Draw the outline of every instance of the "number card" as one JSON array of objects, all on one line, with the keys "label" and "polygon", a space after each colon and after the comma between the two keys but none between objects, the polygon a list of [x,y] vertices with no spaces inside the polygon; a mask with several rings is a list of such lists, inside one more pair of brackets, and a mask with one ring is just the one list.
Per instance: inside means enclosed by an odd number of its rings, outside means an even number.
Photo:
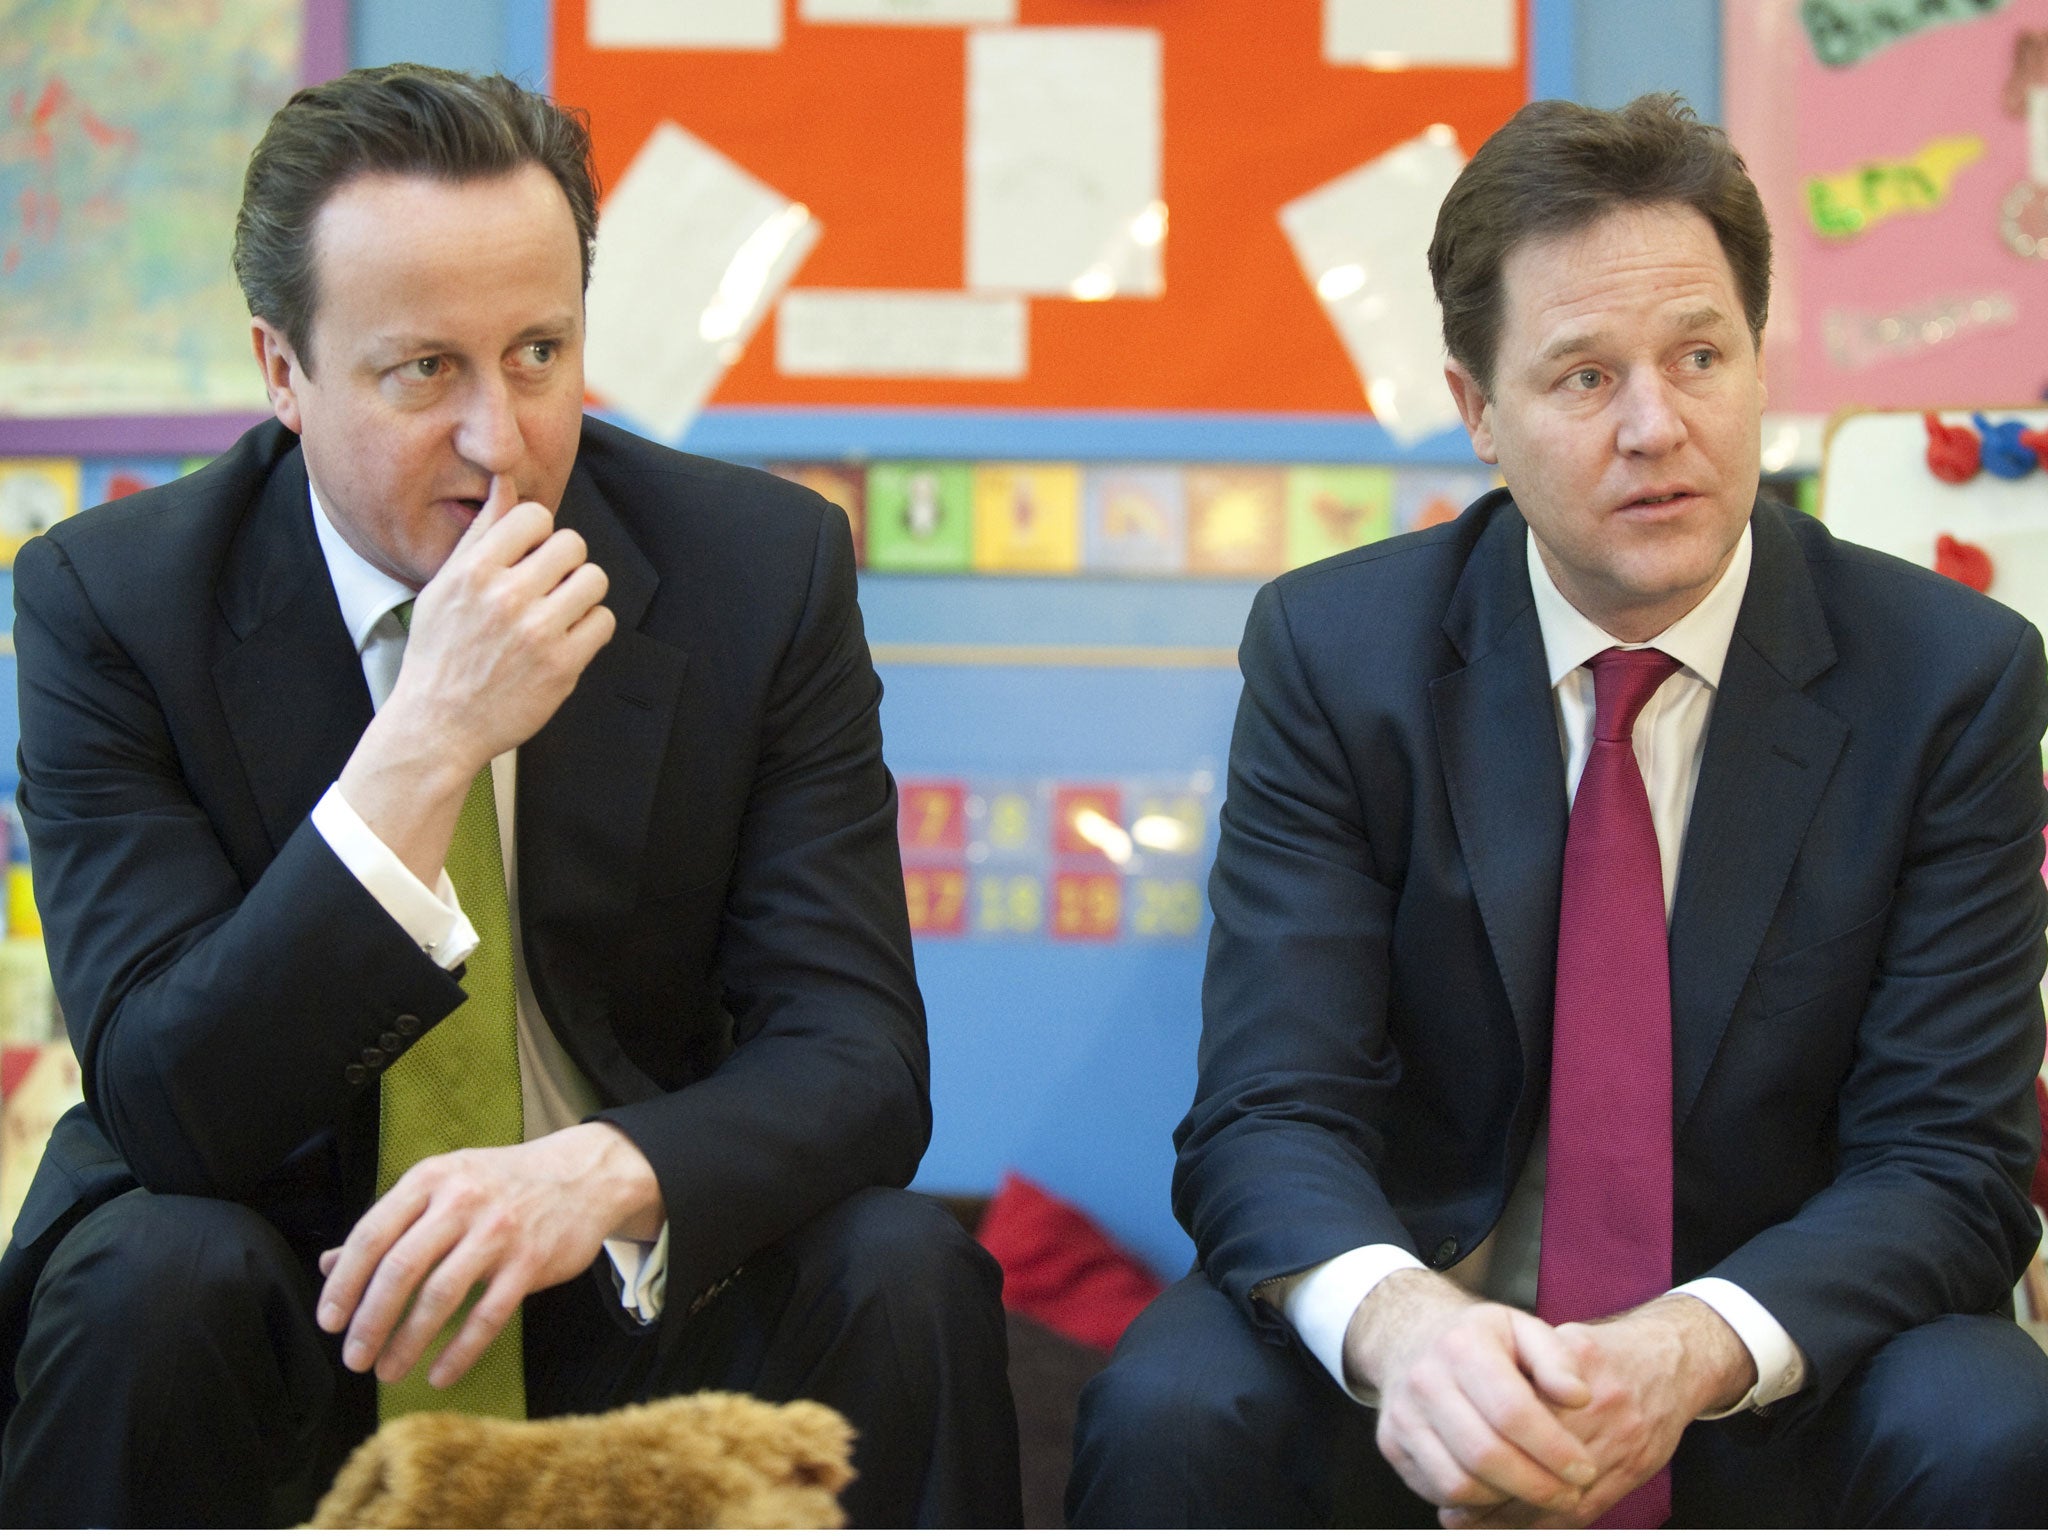
[{"label": "number card", "polygon": [[904,780],[899,788],[899,841],[907,858],[936,855],[958,857],[966,850],[966,789],[958,780]]},{"label": "number card", "polygon": [[908,777],[900,783],[899,836],[911,926],[917,935],[1006,942],[1183,943],[1199,940],[1206,915],[1203,884],[1211,846],[1215,776],[1199,773],[1110,781],[1067,782],[1047,780]]},{"label": "number card", "polygon": [[1053,850],[1063,861],[1072,860],[1088,865],[1127,862],[1131,849],[1130,834],[1122,825],[1120,789],[1114,785],[1061,785],[1053,793]]},{"label": "number card", "polygon": [[967,872],[962,866],[912,866],[904,869],[905,894],[911,932],[923,935],[959,935],[965,931],[967,886]]},{"label": "number card", "polygon": [[1111,941],[1119,936],[1122,917],[1122,879],[1116,874],[1062,872],[1054,876],[1053,938],[1065,940]]}]

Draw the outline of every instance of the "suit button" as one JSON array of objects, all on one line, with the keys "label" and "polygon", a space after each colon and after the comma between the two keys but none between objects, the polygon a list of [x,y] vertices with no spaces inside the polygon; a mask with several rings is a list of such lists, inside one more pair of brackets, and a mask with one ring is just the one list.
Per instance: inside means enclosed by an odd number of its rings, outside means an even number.
[{"label": "suit button", "polygon": [[394,1055],[402,1050],[406,1042],[403,1037],[394,1032],[387,1032],[380,1037],[379,1045],[387,1055]]},{"label": "suit button", "polygon": [[366,1082],[368,1077],[367,1069],[360,1064],[352,1063],[344,1068],[343,1074],[345,1081],[351,1085],[360,1085]]},{"label": "suit button", "polygon": [[421,1028],[421,1022],[418,1017],[408,1013],[397,1016],[393,1024],[399,1034],[408,1038],[417,1035]]},{"label": "suit button", "polygon": [[365,1067],[374,1069],[382,1065],[384,1058],[384,1054],[378,1047],[365,1047],[361,1054],[361,1061]]},{"label": "suit button", "polygon": [[1446,1238],[1436,1247],[1431,1263],[1438,1268],[1446,1267],[1457,1257],[1459,1246],[1454,1238]]}]

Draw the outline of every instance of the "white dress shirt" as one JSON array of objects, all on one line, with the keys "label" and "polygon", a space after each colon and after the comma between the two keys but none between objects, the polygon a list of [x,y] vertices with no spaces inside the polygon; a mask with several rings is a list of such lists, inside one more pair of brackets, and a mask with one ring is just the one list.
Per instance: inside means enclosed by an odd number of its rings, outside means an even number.
[{"label": "white dress shirt", "polygon": [[[1752,551],[1751,533],[1745,528],[1728,568],[1703,601],[1648,644],[1682,664],[1653,695],[1636,719],[1631,742],[1646,786],[1661,856],[1667,921],[1675,893],[1682,849],[1716,693],[1749,574]],[[1378,1395],[1345,1380],[1342,1343],[1351,1318],[1370,1290],[1394,1270],[1424,1267],[1416,1256],[1392,1244],[1363,1246],[1268,1287],[1260,1295],[1282,1311],[1308,1348],[1353,1398],[1374,1407]],[[1620,643],[1574,608],[1558,590],[1530,537],[1527,543],[1528,570],[1548,665],[1569,797],[1574,796],[1590,750],[1596,702],[1589,658]],[[1548,1131],[1547,1113],[1537,1128],[1529,1156],[1500,1220],[1486,1240],[1447,1274],[1480,1295],[1531,1311],[1535,1302]],[[1725,1280],[1705,1276],[1674,1288],[1711,1306],[1741,1338],[1757,1368],[1757,1383],[1741,1400],[1713,1418],[1763,1406],[1799,1390],[1807,1375],[1805,1358],[1777,1320],[1743,1288]]]},{"label": "white dress shirt", "polygon": [[[519,884],[514,830],[517,749],[497,756],[491,765],[512,936],[524,1139],[530,1141],[581,1122],[601,1106],[601,1098],[544,1022],[528,977],[520,930]],[[347,802],[336,783],[312,811],[311,821],[344,865],[426,954],[451,971],[474,951],[479,939],[443,869],[433,890],[424,885]],[[394,609],[417,596],[413,589],[367,563],[333,527],[314,491],[310,497],[314,525],[346,627],[359,652],[374,709],[381,710],[397,679],[407,634]],[[658,1317],[664,1300],[670,1231],[666,1221],[653,1244],[613,1238],[604,1245],[621,1279],[621,1304],[646,1323]]]}]

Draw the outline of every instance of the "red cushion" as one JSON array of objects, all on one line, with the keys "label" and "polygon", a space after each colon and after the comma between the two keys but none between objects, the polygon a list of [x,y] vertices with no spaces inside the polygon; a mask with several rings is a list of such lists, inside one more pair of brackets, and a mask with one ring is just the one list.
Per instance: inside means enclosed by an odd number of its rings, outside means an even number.
[{"label": "red cushion", "polygon": [[2037,1163],[2031,1187],[2031,1197],[2036,1206],[2048,1209],[2048,1085],[2037,1075],[2036,1084],[2037,1100],[2039,1104],[2044,1136],[2044,1149],[2042,1157]]},{"label": "red cushion", "polygon": [[1013,1172],[1006,1173],[981,1222],[977,1237],[1003,1266],[1005,1306],[1074,1341],[1104,1351],[1112,1350],[1128,1324],[1165,1287],[1148,1269],[1119,1248],[1080,1210]]}]

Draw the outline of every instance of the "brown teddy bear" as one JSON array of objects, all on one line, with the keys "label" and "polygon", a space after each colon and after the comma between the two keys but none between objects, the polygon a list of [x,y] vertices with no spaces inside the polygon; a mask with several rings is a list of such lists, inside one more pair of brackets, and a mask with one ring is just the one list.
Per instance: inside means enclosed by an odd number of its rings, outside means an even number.
[{"label": "brown teddy bear", "polygon": [[836,1496],[852,1479],[850,1427],[838,1412],[807,1400],[776,1407],[739,1394],[705,1392],[592,1415],[517,1422],[438,1412],[412,1414],[388,1423],[353,1453],[309,1523],[314,1528],[479,1528],[616,1527],[839,1528],[845,1521]]}]

